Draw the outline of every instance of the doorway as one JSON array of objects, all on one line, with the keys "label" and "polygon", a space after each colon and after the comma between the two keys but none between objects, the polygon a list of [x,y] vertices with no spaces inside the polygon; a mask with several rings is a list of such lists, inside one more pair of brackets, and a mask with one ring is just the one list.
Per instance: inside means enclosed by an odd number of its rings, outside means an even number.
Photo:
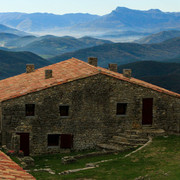
[{"label": "doorway", "polygon": [[153,119],[153,98],[144,98],[143,100],[142,115],[142,125],[152,125]]},{"label": "doorway", "polygon": [[20,135],[20,150],[22,150],[23,151],[25,156],[29,156],[29,133],[17,133],[17,135]]}]

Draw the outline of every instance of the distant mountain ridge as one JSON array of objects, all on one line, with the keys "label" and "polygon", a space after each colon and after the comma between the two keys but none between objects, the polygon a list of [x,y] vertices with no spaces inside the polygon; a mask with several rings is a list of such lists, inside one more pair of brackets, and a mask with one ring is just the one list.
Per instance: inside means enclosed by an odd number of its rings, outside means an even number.
[{"label": "distant mountain ridge", "polygon": [[31,32],[44,31],[44,29],[49,30],[47,29],[52,29],[68,27],[72,26],[76,24],[87,22],[97,18],[100,16],[96,15],[87,14],[79,13],[71,14],[59,15],[48,13],[33,13],[29,14],[25,13],[19,13],[15,12],[17,13],[0,13],[0,23],[14,27],[21,30]]},{"label": "distant mountain ridge", "polygon": [[135,43],[146,44],[159,43],[173,38],[180,37],[180,31],[174,30],[170,30],[168,31],[164,31],[154,34],[144,37],[138,40],[134,41]]},{"label": "distant mountain ridge", "polygon": [[99,65],[105,67],[107,66],[108,62],[120,64],[125,64],[137,61],[150,60],[163,61],[166,59],[170,59],[178,57],[180,57],[180,38],[176,38],[157,44],[146,44],[126,43],[122,43],[106,44],[94,47],[78,50],[74,52],[68,53],[48,59],[52,62],[56,62],[73,57],[86,61],[87,61],[88,56],[93,56],[98,58],[99,60]]},{"label": "distant mountain ridge", "polygon": [[96,29],[111,29],[132,30],[142,31],[146,30],[151,32],[158,31],[165,29],[179,29],[180,27],[180,13],[169,13],[163,12],[157,9],[153,9],[145,11],[138,10],[134,10],[123,7],[118,7],[110,13],[92,21],[90,23],[86,23],[82,24],[81,28]]},{"label": "distant mountain ridge", "polygon": [[143,32],[147,31],[148,32],[155,32],[165,30],[176,29],[180,29],[180,12],[163,12],[157,9],[153,9],[145,11],[129,9],[124,7],[118,7],[110,13],[102,16],[87,14],[80,13],[59,15],[44,13],[34,13],[30,14],[22,13],[0,13],[0,23],[6,25],[16,28],[20,30],[31,32],[41,32],[45,31],[50,32],[50,30],[55,32],[66,31],[72,32],[73,31],[80,32],[82,33],[86,31],[90,33],[95,33],[109,31],[132,31]]}]

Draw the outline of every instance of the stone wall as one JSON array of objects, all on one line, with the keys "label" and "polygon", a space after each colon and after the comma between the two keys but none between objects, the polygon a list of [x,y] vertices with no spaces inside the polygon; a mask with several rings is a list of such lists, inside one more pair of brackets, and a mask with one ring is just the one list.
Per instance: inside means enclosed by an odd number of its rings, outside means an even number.
[{"label": "stone wall", "polygon": [[[56,86],[6,101],[2,103],[3,135],[3,144],[10,146],[12,133],[30,133],[30,154],[36,154],[58,152],[62,150],[58,147],[54,148],[47,145],[48,138],[48,134],[71,134],[74,136],[73,143],[73,148],[78,150],[94,148],[97,144],[105,141],[114,135],[118,129],[123,129],[142,128],[142,98],[153,98],[154,103],[153,114],[153,127],[158,128],[162,128],[168,131],[175,132],[179,131],[180,112],[180,99],[154,91],[150,89],[146,88],[113,78],[105,75],[99,74],[87,78],[81,79],[64,84]],[[116,115],[116,107],[117,103],[127,103],[127,111],[126,115]],[[29,117],[25,116],[25,104],[35,104],[35,116]],[[59,111],[59,105],[69,105],[69,117],[61,117]]]}]

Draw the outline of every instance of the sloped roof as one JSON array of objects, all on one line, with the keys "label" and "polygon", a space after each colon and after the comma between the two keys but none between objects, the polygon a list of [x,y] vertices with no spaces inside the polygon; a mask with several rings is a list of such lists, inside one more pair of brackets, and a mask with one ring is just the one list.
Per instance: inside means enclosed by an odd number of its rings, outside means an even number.
[{"label": "sloped roof", "polygon": [[[70,59],[65,61],[64,61],[51,65],[38,69],[33,72],[29,73],[25,73],[12,77],[5,79],[0,81],[0,102],[27,94],[51,87],[57,85],[69,82],[75,80],[87,77],[101,73],[109,76],[117,78],[121,80],[125,81],[145,87],[152,89],[156,91],[174,96],[180,98],[180,94],[176,93],[151,84],[134,78],[130,78],[130,79],[123,76],[122,74],[111,71],[104,68],[98,67],[93,66],[87,63],[77,59],[73,58]],[[53,72],[53,77],[48,79],[45,79],[45,70],[46,70],[50,68]]]},{"label": "sloped roof", "polygon": [[22,180],[35,180],[35,178],[24,170],[17,164],[13,161],[6,155],[1,151],[0,152],[0,178],[2,179],[13,180],[17,179]]}]

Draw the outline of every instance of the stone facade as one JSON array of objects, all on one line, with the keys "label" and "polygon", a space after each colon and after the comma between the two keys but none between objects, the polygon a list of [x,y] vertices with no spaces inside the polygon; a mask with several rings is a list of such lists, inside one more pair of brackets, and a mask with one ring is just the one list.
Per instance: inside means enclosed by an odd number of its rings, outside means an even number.
[{"label": "stone facade", "polygon": [[[95,148],[98,143],[104,142],[113,136],[118,129],[126,130],[129,129],[142,129],[142,102],[143,98],[153,98],[153,120],[152,127],[157,128],[161,128],[169,132],[180,133],[180,98],[158,92],[154,90],[111,77],[107,75],[99,74],[80,79],[38,91],[19,97],[4,101],[1,104],[2,118],[2,144],[6,144],[10,148],[11,144],[12,135],[18,133],[29,133],[30,154],[37,154],[57,152],[61,152],[60,146],[52,147],[48,145],[48,134],[69,134],[73,135],[73,149],[78,150]],[[35,116],[25,116],[25,104],[35,104]],[[116,113],[117,103],[123,103],[127,104],[127,110],[125,115],[117,115]],[[69,115],[60,117],[59,108],[60,105],[64,105],[69,106]]]}]

